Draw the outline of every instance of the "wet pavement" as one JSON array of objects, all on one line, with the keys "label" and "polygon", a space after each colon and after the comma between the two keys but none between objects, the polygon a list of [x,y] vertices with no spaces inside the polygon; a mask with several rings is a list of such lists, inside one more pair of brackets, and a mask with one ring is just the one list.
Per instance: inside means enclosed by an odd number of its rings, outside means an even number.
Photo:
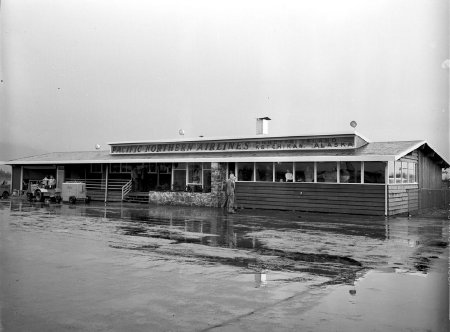
[{"label": "wet pavement", "polygon": [[449,323],[448,241],[449,230],[447,218],[433,217],[393,218],[249,210],[242,210],[230,216],[220,209],[155,206],[126,204],[98,204],[83,205],[32,203],[14,200],[0,201],[0,331],[11,331],[448,331]]}]

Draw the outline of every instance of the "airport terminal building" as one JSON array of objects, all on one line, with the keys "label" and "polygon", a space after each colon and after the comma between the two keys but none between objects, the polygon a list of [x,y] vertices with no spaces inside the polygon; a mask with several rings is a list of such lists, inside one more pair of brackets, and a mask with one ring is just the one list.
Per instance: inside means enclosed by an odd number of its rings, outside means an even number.
[{"label": "airport terminal building", "polygon": [[372,142],[355,132],[348,133],[306,136],[283,136],[273,137],[264,135],[242,138],[206,138],[110,143],[108,151],[58,152],[18,159],[6,162],[13,167],[12,186],[16,193],[24,193],[30,180],[41,179],[51,174],[56,177],[58,186],[67,181],[77,181],[84,182],[92,199],[106,202],[119,201],[141,201],[147,203],[220,207],[224,200],[223,184],[232,172],[236,175],[236,202],[239,208],[249,208],[378,215],[388,216],[406,212],[419,205],[419,196],[410,195],[420,189],[441,189],[442,169],[449,167],[448,162],[441,157],[424,141],[402,141]]}]

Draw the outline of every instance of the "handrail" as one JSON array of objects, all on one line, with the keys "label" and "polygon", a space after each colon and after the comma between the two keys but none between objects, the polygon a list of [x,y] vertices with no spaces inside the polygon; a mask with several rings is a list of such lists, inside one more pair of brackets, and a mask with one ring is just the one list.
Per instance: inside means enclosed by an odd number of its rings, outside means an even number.
[{"label": "handrail", "polygon": [[[106,183],[105,179],[65,179],[65,182],[75,181],[76,182],[82,182],[86,184],[86,189],[89,190],[105,190],[106,184]],[[108,182],[108,190],[111,191],[121,191],[123,186],[129,182],[131,180],[125,179],[109,179]]]},{"label": "handrail", "polygon": [[122,201],[123,201],[126,195],[130,192],[131,192],[132,188],[132,180],[131,180],[126,183],[126,184],[122,186]]}]

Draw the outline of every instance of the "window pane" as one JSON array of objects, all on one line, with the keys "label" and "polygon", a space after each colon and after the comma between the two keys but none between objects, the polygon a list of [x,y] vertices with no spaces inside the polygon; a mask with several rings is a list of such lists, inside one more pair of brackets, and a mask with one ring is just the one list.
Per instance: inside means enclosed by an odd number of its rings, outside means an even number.
[{"label": "window pane", "polygon": [[211,190],[211,170],[209,169],[205,169],[207,170],[203,170],[203,191],[206,192],[210,192]]},{"label": "window pane", "polygon": [[388,162],[388,168],[389,184],[391,184],[395,183],[395,173],[394,162]]},{"label": "window pane", "polygon": [[183,170],[187,169],[186,168],[186,163],[174,163],[173,165],[174,169]]},{"label": "window pane", "polygon": [[120,173],[120,164],[111,164],[110,171],[110,173]]},{"label": "window pane", "polygon": [[402,183],[407,183],[408,181],[408,163],[406,162],[402,162]]},{"label": "window pane", "polygon": [[151,173],[155,173],[157,172],[156,163],[150,163],[149,166],[149,172]]},{"label": "window pane", "polygon": [[201,164],[189,163],[188,166],[189,174],[188,179],[188,183],[197,184],[201,184],[202,168]]},{"label": "window pane", "polygon": [[272,182],[273,180],[273,163],[269,162],[271,163],[256,163],[256,181],[268,181]]},{"label": "window pane", "polygon": [[395,183],[402,183],[402,179],[401,177],[402,173],[402,169],[401,162],[397,161],[394,163],[395,173]]},{"label": "window pane", "polygon": [[292,174],[293,164],[291,163],[275,163],[275,181],[278,182],[292,182],[293,180],[293,172]]},{"label": "window pane", "polygon": [[364,162],[364,183],[385,183],[385,162]]},{"label": "window pane", "polygon": [[91,164],[91,173],[102,173],[102,164]]},{"label": "window pane", "polygon": [[414,163],[409,163],[408,166],[408,177],[409,175],[408,182],[411,183],[415,183],[416,181],[416,164]]},{"label": "window pane", "polygon": [[181,170],[175,169],[174,172],[174,177],[173,190],[176,191],[184,191],[186,186],[186,170]]},{"label": "window pane", "polygon": [[320,182],[337,182],[337,163],[335,162],[318,162],[317,165],[317,181]]},{"label": "window pane", "polygon": [[158,164],[159,169],[159,173],[162,174],[170,174],[171,172],[171,168],[172,164],[165,163],[163,164]]},{"label": "window pane", "polygon": [[298,182],[314,182],[314,163],[312,162],[298,162],[296,163],[295,164],[295,181]]},{"label": "window pane", "polygon": [[253,181],[253,163],[237,163],[238,177],[238,181]]},{"label": "window pane", "polygon": [[131,164],[128,164],[124,163],[122,164],[121,165],[121,173],[130,173],[131,171]]},{"label": "window pane", "polygon": [[360,183],[361,181],[361,162],[340,162],[340,182],[343,183]]},{"label": "window pane", "polygon": [[209,162],[204,162],[203,165],[203,170],[211,169],[211,163]]}]

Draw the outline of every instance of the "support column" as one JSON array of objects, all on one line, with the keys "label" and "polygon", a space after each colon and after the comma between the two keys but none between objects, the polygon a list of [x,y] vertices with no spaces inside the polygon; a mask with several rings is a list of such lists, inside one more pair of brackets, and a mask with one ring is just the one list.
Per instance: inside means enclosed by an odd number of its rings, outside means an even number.
[{"label": "support column", "polygon": [[217,207],[221,207],[225,199],[224,187],[226,180],[226,169],[227,165],[225,163],[211,162],[211,193],[213,197],[213,204]]},{"label": "support column", "polygon": [[104,201],[106,204],[108,197],[108,187],[109,171],[109,166],[110,165],[106,164],[106,168],[105,185],[105,197]]}]

